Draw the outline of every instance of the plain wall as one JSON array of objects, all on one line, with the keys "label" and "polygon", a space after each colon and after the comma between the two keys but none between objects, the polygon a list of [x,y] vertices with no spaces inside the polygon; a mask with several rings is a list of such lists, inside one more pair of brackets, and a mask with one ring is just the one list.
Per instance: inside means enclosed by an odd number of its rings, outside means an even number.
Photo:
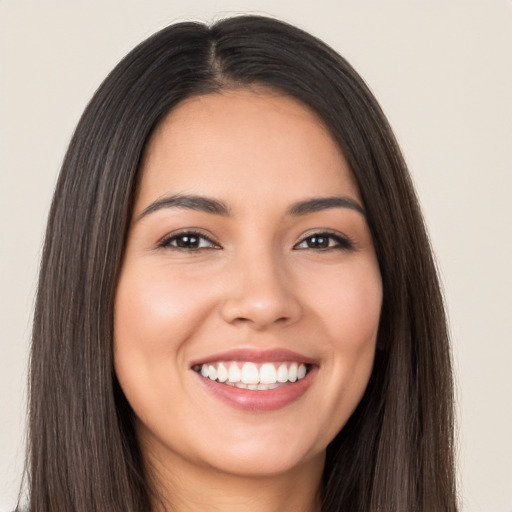
[{"label": "plain wall", "polygon": [[458,460],[461,502],[463,512],[512,512],[512,334],[512,209],[509,202],[512,186],[512,1],[504,0],[426,2],[416,1],[388,2],[308,0],[280,1],[178,0],[83,0],[0,0],[0,507],[1,511],[13,510],[23,468],[25,426],[26,372],[34,293],[44,227],[52,192],[65,149],[83,108],[105,75],[136,43],[173,21],[188,19],[210,20],[230,14],[249,12],[274,15],[302,27],[325,40],[350,61],[370,85],[391,121],[413,174],[439,262],[450,318],[457,376],[459,453]]}]

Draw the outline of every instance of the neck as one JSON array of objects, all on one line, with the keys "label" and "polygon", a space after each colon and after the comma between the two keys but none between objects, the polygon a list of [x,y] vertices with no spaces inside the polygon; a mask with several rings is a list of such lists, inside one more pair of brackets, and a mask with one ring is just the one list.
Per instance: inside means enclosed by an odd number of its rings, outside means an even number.
[{"label": "neck", "polygon": [[223,472],[207,467],[198,467],[188,464],[182,460],[178,464],[168,465],[159,460],[146,461],[146,466],[157,497],[153,500],[153,512],[189,512],[201,510],[207,510],[211,512],[273,512],[320,512],[320,496],[321,480],[324,462],[324,453],[319,456],[284,474],[257,476],[246,475],[242,476]]}]

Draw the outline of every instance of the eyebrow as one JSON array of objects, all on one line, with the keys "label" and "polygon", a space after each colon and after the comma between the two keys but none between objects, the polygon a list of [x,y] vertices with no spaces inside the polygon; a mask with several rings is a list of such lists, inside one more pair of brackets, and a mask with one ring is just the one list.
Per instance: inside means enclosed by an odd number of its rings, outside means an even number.
[{"label": "eyebrow", "polygon": [[[219,200],[203,196],[193,195],[176,194],[168,197],[164,197],[155,201],[145,208],[137,218],[136,222],[150,214],[161,209],[168,208],[184,208],[227,217],[231,217],[231,210],[225,203]],[[287,210],[286,215],[293,216],[301,216],[333,208],[347,208],[355,211],[366,217],[366,213],[363,207],[352,198],[341,196],[331,196],[333,197],[316,198],[300,201],[295,203]]]},{"label": "eyebrow", "polygon": [[317,212],[320,211],[333,208],[347,208],[356,211],[366,217],[366,213],[363,207],[357,202],[349,197],[339,196],[331,196],[333,197],[319,198],[315,198],[298,202],[292,205],[286,214],[293,216],[299,216]]},{"label": "eyebrow", "polygon": [[154,212],[164,208],[182,208],[205,212],[207,213],[229,217],[231,214],[230,210],[224,202],[203,196],[178,194],[159,199],[147,206],[138,217],[137,221]]}]

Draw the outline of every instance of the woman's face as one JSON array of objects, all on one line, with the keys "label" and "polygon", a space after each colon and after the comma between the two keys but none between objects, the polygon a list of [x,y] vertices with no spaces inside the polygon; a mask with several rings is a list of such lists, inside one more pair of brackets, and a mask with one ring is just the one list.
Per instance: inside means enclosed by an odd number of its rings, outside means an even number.
[{"label": "woman's face", "polygon": [[326,446],[345,424],[363,395],[372,369],[382,297],[381,277],[358,188],[345,159],[324,125],[312,111],[289,97],[263,92],[240,90],[191,98],[174,109],[157,129],[146,151],[115,302],[115,369],[122,388],[136,415],[136,428],[144,453],[176,471],[186,467],[249,476],[285,474],[300,466],[321,467]]}]

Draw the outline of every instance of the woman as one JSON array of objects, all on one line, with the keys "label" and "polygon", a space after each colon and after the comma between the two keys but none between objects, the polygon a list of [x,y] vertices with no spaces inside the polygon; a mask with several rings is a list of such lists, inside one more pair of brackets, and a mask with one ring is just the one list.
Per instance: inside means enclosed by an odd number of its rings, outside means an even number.
[{"label": "woman", "polygon": [[158,33],[133,50],[109,75],[86,109],[70,145],[56,189],[48,224],[35,314],[31,366],[30,435],[29,445],[30,511],[161,510],[456,511],[453,461],[451,368],[443,304],[426,233],[405,165],[384,115],[361,79],[339,55],[312,36],[276,20],[259,17],[236,17],[208,26],[194,23],[179,23]]}]

